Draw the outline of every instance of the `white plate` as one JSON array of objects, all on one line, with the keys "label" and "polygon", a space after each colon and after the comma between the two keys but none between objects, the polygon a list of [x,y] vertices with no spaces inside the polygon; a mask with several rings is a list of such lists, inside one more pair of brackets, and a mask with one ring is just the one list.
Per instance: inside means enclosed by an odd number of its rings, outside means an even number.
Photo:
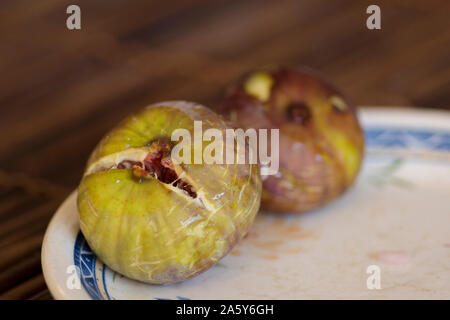
[{"label": "white plate", "polygon": [[[247,237],[226,257],[205,273],[179,284],[165,286],[149,285],[130,280],[110,270],[91,252],[79,230],[75,192],[70,195],[57,211],[46,232],[42,250],[42,262],[45,279],[52,294],[56,299],[307,299],[350,298],[354,299],[397,298],[413,299],[450,298],[450,113],[407,109],[364,108],[359,112],[365,130],[368,149],[362,171],[355,186],[341,198],[321,210],[303,215],[282,215],[260,214]],[[377,278],[381,287],[377,289]]]}]

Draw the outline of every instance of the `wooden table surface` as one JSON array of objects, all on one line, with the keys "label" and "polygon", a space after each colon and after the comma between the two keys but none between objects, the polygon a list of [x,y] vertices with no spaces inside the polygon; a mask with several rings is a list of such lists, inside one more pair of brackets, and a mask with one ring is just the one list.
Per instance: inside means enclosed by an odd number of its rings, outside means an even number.
[{"label": "wooden table surface", "polygon": [[[0,299],[51,299],[41,272],[40,249],[45,228],[58,205],[77,186],[87,157],[100,137],[126,115],[152,102],[177,99],[191,100],[210,105],[217,101],[225,86],[243,73],[260,66],[283,64],[306,65],[320,70],[339,86],[359,105],[411,105],[450,110],[450,2],[446,0],[434,1],[412,0],[367,1],[307,0],[303,1],[209,0],[153,1],[118,0],[102,1],[28,0],[2,0],[0,4],[0,236]],[[66,27],[66,7],[74,2],[81,7],[82,30],[70,32]],[[382,29],[373,31],[366,28],[366,7],[373,3],[379,4],[382,14]]]}]

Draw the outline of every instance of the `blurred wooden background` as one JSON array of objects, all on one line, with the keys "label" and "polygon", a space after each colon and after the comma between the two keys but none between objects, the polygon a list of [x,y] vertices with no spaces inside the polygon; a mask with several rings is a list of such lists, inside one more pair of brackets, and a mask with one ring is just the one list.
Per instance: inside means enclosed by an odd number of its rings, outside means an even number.
[{"label": "blurred wooden background", "polygon": [[[0,5],[0,253],[0,299],[51,298],[43,280],[40,263],[40,246],[48,221],[60,202],[77,186],[88,154],[102,135],[127,114],[152,102],[171,99],[193,100],[208,105],[214,104],[227,84],[255,67],[278,64],[303,64],[320,70],[339,86],[359,105],[406,105],[450,109],[450,2],[445,0],[387,0],[383,1],[309,0],[302,1],[182,0],[173,1],[99,0],[70,1],[62,0],[1,0]],[[69,4],[79,4],[82,14],[82,30],[70,32],[66,27],[66,9]],[[377,3],[382,9],[382,30],[371,31],[366,28],[366,7]]]}]

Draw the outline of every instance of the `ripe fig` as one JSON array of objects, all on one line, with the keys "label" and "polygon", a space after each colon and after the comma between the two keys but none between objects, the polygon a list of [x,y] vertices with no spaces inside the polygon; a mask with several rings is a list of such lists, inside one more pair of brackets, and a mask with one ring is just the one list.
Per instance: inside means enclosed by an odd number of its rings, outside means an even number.
[{"label": "ripe fig", "polygon": [[[178,142],[170,140],[172,132],[177,129],[185,129],[193,136],[194,121],[202,120],[203,129],[214,128],[224,132],[229,126],[221,117],[206,107],[197,104],[179,101],[172,101],[152,105],[126,119],[102,139],[90,156],[84,175],[79,186],[77,200],[81,230],[88,243],[97,256],[112,269],[130,278],[148,283],[163,284],[178,282],[194,276],[208,269],[228,253],[231,249],[247,232],[259,208],[262,184],[258,166],[249,164],[234,165],[197,163],[180,163],[173,161],[171,151]],[[204,141],[200,146],[201,152],[207,145]]]},{"label": "ripe fig", "polygon": [[302,212],[318,208],[339,196],[352,185],[359,171],[363,157],[364,137],[356,115],[355,107],[335,87],[312,71],[289,68],[280,68],[273,70],[252,72],[229,88],[224,98],[218,106],[218,112],[234,122],[238,128],[254,128],[279,129],[279,170],[277,174],[263,177],[262,207],[277,212]]}]

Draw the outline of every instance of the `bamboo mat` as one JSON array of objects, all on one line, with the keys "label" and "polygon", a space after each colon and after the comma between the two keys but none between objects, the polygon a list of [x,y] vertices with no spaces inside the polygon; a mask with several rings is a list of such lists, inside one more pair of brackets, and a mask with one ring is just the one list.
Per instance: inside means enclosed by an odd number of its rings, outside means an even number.
[{"label": "bamboo mat", "polygon": [[54,0],[3,0],[0,5],[0,220],[0,299],[51,299],[43,280],[40,263],[40,245],[48,222],[60,202],[77,186],[88,155],[102,135],[126,115],[152,102],[177,99],[192,100],[208,105],[215,103],[226,85],[244,73],[256,67],[277,64],[304,64],[324,72],[359,105],[414,105],[450,109],[450,2],[445,0],[415,1],[388,0],[375,2],[382,8],[382,30],[370,31],[365,28],[366,8],[373,1],[329,0],[281,1],[201,0],[154,1],[121,0],[103,1],[76,0],[82,11],[82,31],[70,31],[65,28],[66,7],[74,1]]}]

